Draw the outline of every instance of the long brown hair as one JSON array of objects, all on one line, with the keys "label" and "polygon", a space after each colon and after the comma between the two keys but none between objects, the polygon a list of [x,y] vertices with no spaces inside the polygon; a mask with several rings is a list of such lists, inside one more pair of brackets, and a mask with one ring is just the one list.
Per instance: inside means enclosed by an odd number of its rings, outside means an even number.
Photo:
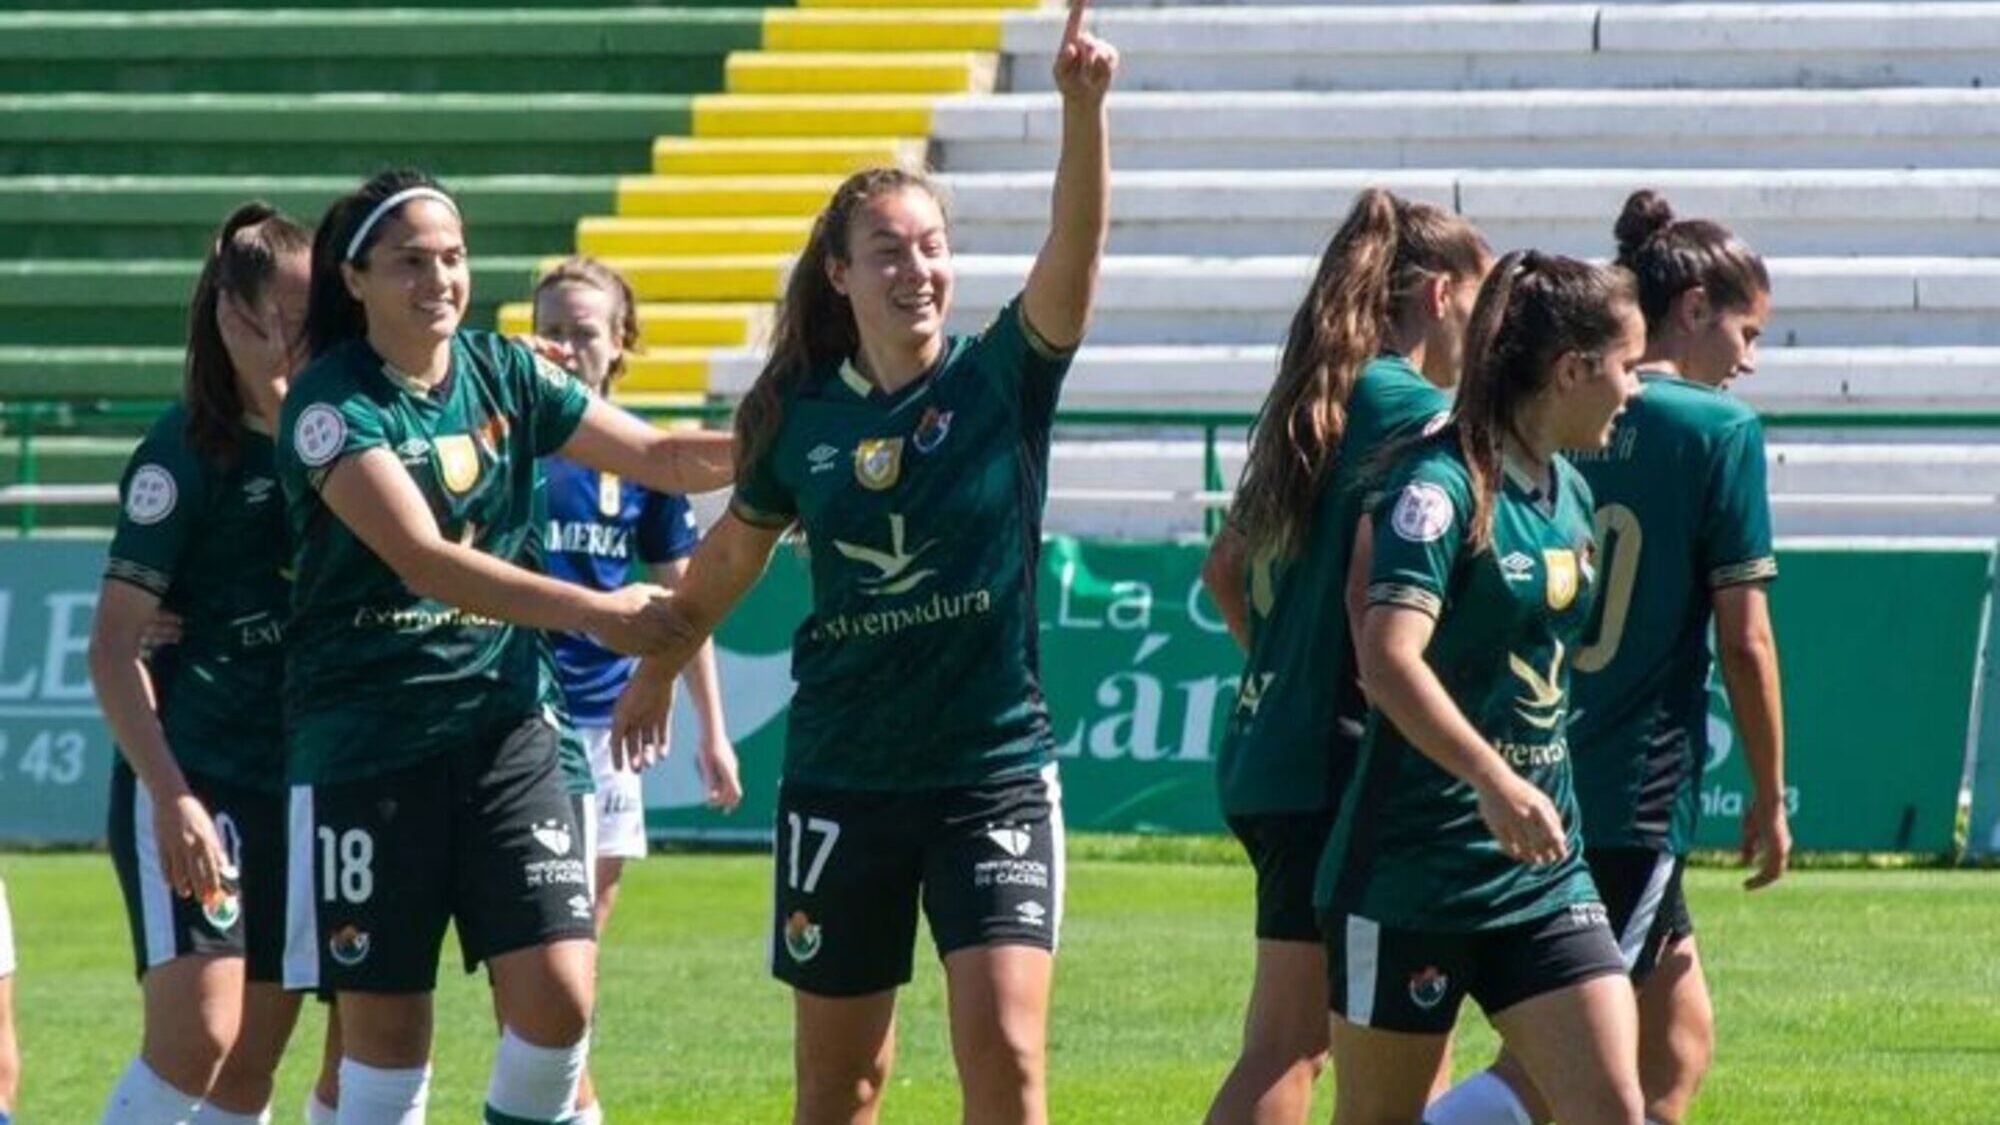
[{"label": "long brown hair", "polygon": [[539,279],[531,296],[531,305],[539,309],[539,300],[545,292],[563,285],[581,285],[598,290],[611,298],[615,304],[612,328],[620,342],[620,354],[612,362],[606,378],[606,393],[627,371],[627,354],[641,351],[636,297],[628,281],[616,270],[596,258],[580,255],[561,261]]},{"label": "long brown hair", "polygon": [[1524,406],[1550,383],[1557,359],[1566,353],[1593,353],[1611,345],[1625,331],[1624,318],[1638,301],[1631,274],[1566,257],[1519,250],[1501,259],[1482,287],[1468,328],[1464,373],[1453,408],[1451,426],[1472,476],[1473,506],[1468,541],[1474,553],[1490,546],[1494,500],[1502,474],[1503,441],[1517,432],[1517,420]]},{"label": "long brown hair", "polygon": [[1656,192],[1642,189],[1629,196],[1614,228],[1617,245],[1616,264],[1631,272],[1637,280],[1639,305],[1650,333],[1657,333],[1666,320],[1674,299],[1694,287],[1704,287],[1715,309],[1748,309],[1758,297],[1770,294],[1770,275],[1761,257],[1726,227],[1710,221],[1677,219],[1668,201]]},{"label": "long brown hair", "polygon": [[227,294],[250,306],[259,301],[285,256],[309,252],[312,233],[268,203],[253,200],[236,208],[223,222],[207,253],[190,301],[187,349],[184,362],[182,400],[187,414],[186,432],[191,448],[200,456],[221,465],[234,465],[240,453],[242,419],[246,408],[218,321],[222,295]]},{"label": "long brown hair", "polygon": [[948,208],[944,193],[926,174],[895,167],[877,167],[854,173],[839,186],[813,224],[809,239],[791,272],[777,309],[767,360],[735,414],[736,460],[739,476],[767,452],[783,424],[785,404],[793,391],[816,369],[853,356],[860,346],[859,333],[850,301],[833,287],[826,268],[829,261],[848,261],[850,225],[854,214],[872,199],[906,190],[920,190],[931,196],[943,213]]},{"label": "long brown hair", "polygon": [[1230,521],[1253,547],[1271,545],[1288,552],[1302,542],[1310,526],[1321,482],[1345,431],[1348,401],[1362,368],[1375,355],[1401,307],[1427,279],[1441,274],[1454,280],[1478,276],[1491,256],[1485,240],[1465,219],[1440,207],[1404,200],[1381,188],[1362,191],[1324,252],[1307,295],[1294,314],[1275,379],[1253,430],[1248,458],[1230,513]]}]

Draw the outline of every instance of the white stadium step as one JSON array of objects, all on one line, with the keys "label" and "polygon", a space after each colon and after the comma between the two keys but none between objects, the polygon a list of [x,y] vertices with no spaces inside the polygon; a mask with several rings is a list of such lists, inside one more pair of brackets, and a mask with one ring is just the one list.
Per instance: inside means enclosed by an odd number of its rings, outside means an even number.
[{"label": "white stadium step", "polygon": [[[1121,91],[1766,87],[1974,86],[2000,78],[2000,6],[1988,3],[1655,4],[1603,7],[1595,4],[1429,5],[1300,8],[1200,6],[1102,12],[1095,29],[1122,48]],[[1050,51],[1063,16],[1059,10],[1010,14],[1005,31],[1005,89],[1052,90]]]},{"label": "white stadium step", "polygon": [[[2000,162],[2000,89],[1753,90],[1538,90],[1496,91],[1120,93],[1109,103],[1119,169],[1393,168],[1398,167],[1645,168],[1670,160],[1678,167],[1846,168],[1891,166],[1988,167]],[[941,98],[932,117],[932,159],[952,173],[1052,168],[1061,119],[1054,94],[1031,93]]]},{"label": "white stadium step", "polygon": [[[1886,345],[2000,345],[2000,258],[1769,258],[1776,310],[1765,336],[1771,346]],[[1240,257],[1112,256],[1104,261],[1090,339],[1099,344],[1247,344],[1279,341],[1309,278],[1315,260],[1309,255]],[[962,331],[976,330],[1019,290],[1032,260],[1027,255],[958,256],[953,326]]]},{"label": "white stadium step", "polygon": [[[1640,186],[1662,191],[1681,215],[1722,219],[1762,253],[1773,256],[1879,254],[2000,254],[2000,168],[1899,170],[1651,169],[1491,171],[1481,170],[1120,170],[1114,177],[1110,250],[1120,254],[1243,255],[1318,254],[1359,190],[1373,185],[1461,211],[1478,225],[1497,249],[1526,246],[1579,255],[1606,255],[1613,248],[1612,224],[1627,195]],[[1031,254],[1046,234],[1049,172],[956,173],[945,177],[954,202],[953,244],[959,251],[986,254]]]},{"label": "white stadium step", "polygon": [[[1733,390],[1752,406],[1769,411],[1879,411],[2000,410],[2000,348],[1796,348],[1763,350],[1757,372],[1736,382]],[[1215,346],[1104,345],[1091,342],[1081,350],[1065,386],[1063,403],[1066,408],[1253,412],[1260,405],[1276,369],[1277,343]],[[711,390],[734,397],[746,391],[762,367],[763,353],[747,349],[720,353],[710,372]],[[1884,441],[1887,435],[1871,434],[1871,440]]]}]

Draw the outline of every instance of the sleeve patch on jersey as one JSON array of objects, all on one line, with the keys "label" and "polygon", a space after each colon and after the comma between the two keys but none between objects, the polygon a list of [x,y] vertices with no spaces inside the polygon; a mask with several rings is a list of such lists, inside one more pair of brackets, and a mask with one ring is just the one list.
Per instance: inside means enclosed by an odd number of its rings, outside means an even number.
[{"label": "sleeve patch on jersey", "polygon": [[1450,415],[1448,411],[1440,411],[1425,422],[1421,429],[1421,436],[1426,437],[1433,436],[1444,428],[1450,421]]},{"label": "sleeve patch on jersey", "polygon": [[1778,570],[1775,558],[1765,557],[1719,567],[1712,571],[1709,577],[1710,585],[1712,589],[1772,580],[1777,577]]},{"label": "sleeve patch on jersey", "polygon": [[1366,603],[1371,606],[1378,605],[1392,605],[1416,609],[1434,618],[1440,617],[1443,606],[1442,599],[1430,591],[1420,587],[1399,583],[1385,583],[1374,583],[1366,590]]},{"label": "sleeve patch on jersey", "polygon": [[1442,487],[1428,482],[1416,481],[1405,486],[1393,511],[1391,523],[1397,535],[1411,543],[1429,543],[1441,538],[1451,525],[1455,514],[1452,500]]},{"label": "sleeve patch on jersey", "polygon": [[115,558],[108,559],[104,574],[106,578],[121,581],[163,598],[167,592],[171,581],[168,575],[155,569],[128,560]]},{"label": "sleeve patch on jersey", "polygon": [[782,530],[790,527],[795,521],[795,517],[776,513],[766,512],[745,501],[740,494],[732,497],[729,509],[742,521],[756,527],[767,530]]},{"label": "sleeve patch on jersey", "polygon": [[551,387],[558,390],[566,389],[573,379],[571,374],[559,365],[539,353],[533,353],[536,373]]},{"label": "sleeve patch on jersey", "polygon": [[347,434],[346,421],[334,407],[320,402],[311,406],[301,413],[295,425],[294,434],[295,449],[303,464],[312,467],[324,467],[339,454],[344,446]]},{"label": "sleeve patch on jersey", "polygon": [[177,484],[171,473],[160,465],[148,463],[137,469],[128,483],[124,509],[127,517],[134,524],[149,525],[158,523],[172,512],[177,503]]}]

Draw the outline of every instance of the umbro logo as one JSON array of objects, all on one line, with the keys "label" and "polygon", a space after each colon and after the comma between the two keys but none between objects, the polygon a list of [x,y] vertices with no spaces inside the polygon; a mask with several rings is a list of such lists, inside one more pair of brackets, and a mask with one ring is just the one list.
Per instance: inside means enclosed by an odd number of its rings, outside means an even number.
[{"label": "umbro logo", "polygon": [[840,457],[840,450],[829,444],[822,443],[809,452],[807,456],[811,473],[816,474],[832,470]]},{"label": "umbro logo", "polygon": [[395,447],[399,458],[406,464],[422,463],[429,455],[431,447],[428,440],[420,436],[411,436]]},{"label": "umbro logo", "polygon": [[1030,900],[1017,904],[1016,909],[1020,921],[1028,925],[1039,927],[1044,925],[1048,910],[1039,902]]},{"label": "umbro logo", "polygon": [[1521,552],[1515,551],[1500,559],[1499,565],[1506,580],[1510,582],[1532,581],[1534,565],[1532,558]]}]

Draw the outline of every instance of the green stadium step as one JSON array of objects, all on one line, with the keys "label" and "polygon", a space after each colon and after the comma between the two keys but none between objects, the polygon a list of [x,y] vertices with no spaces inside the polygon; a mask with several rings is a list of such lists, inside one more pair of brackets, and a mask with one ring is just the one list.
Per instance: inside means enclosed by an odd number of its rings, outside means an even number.
[{"label": "green stadium step", "polygon": [[[57,436],[39,437],[33,442],[34,484],[99,484],[117,481],[137,441],[137,435],[111,437],[89,436]],[[10,436],[0,442],[0,485],[22,483],[23,460],[19,441]]]},{"label": "green stadium step", "polygon": [[[167,261],[0,261],[0,345],[177,346],[185,341],[186,307],[199,266],[198,259]],[[541,259],[517,256],[487,256],[473,258],[473,299],[468,324],[475,327],[492,327],[499,304],[528,298]]]},{"label": "green stadium step", "polygon": [[398,163],[422,167],[444,176],[595,173],[648,167],[655,137],[689,133],[692,98],[675,95],[591,94],[277,94],[99,94],[0,95],[0,175],[102,174],[201,175],[312,175],[347,167],[364,172]]},{"label": "green stadium step", "polygon": [[0,346],[0,401],[18,401],[34,399],[95,400],[158,400],[177,396],[181,387],[183,352],[179,347],[79,347],[61,348],[22,346]]},{"label": "green stadium step", "polygon": [[[223,217],[242,201],[263,198],[310,225],[334,198],[354,188],[359,177],[116,177],[50,176],[0,179],[0,258],[142,258],[201,257]],[[616,182],[611,176],[467,177],[446,181],[462,205],[477,252],[484,254],[554,254],[573,246],[578,218],[607,212],[615,206]]]},{"label": "green stadium step", "polygon": [[302,91],[496,92],[559,89],[581,92],[698,93],[721,88],[727,53],[762,46],[764,12],[759,7],[570,10],[81,12],[0,14],[0,90],[30,92],[79,91],[169,92]]}]

